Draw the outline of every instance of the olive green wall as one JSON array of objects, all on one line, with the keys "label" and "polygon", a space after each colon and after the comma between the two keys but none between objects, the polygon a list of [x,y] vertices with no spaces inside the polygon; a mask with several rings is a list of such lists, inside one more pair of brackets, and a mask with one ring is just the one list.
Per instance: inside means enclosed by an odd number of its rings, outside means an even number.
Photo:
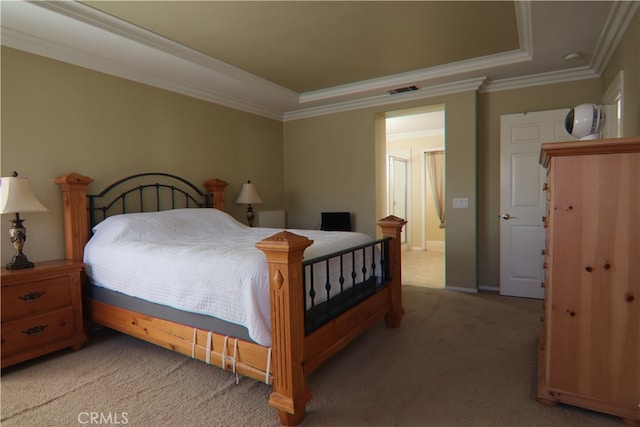
[{"label": "olive green wall", "polygon": [[[284,128],[285,182],[285,198],[289,226],[302,228],[315,227],[323,210],[351,211],[354,215],[355,229],[372,235],[376,234],[375,222],[386,214],[384,204],[385,143],[383,122],[385,113],[438,104],[445,105],[446,147],[446,188],[447,228],[445,232],[447,257],[446,278],[448,287],[472,291],[476,290],[476,121],[476,92],[465,92],[417,101],[401,102],[383,107],[368,108],[285,122]],[[453,197],[466,197],[469,201],[469,209],[450,209]]]},{"label": "olive green wall", "polygon": [[[50,213],[22,214],[29,237],[24,250],[33,262],[64,257],[62,200],[59,188],[52,180],[58,176],[74,171],[95,179],[89,190],[97,191],[119,178],[135,173],[159,171],[183,176],[198,185],[208,179],[217,177],[230,183],[226,193],[227,210],[240,220],[246,221],[244,206],[233,203],[243,182],[249,178],[256,184],[265,203],[258,210],[282,209],[284,202],[282,123],[104,74],[8,48],[2,47],[2,64],[1,172],[4,177],[15,170],[29,179],[32,190],[49,209]],[[8,262],[14,252],[7,236],[10,215],[2,215],[2,263]]]},{"label": "olive green wall", "polygon": [[[620,70],[625,71],[624,88],[623,136],[640,135],[640,13],[636,13],[631,24],[623,36],[601,78],[478,94],[476,115],[476,96],[470,92],[373,109],[366,109],[285,123],[285,189],[288,215],[292,223],[302,227],[315,225],[320,211],[345,209],[355,213],[358,230],[371,233],[376,218],[384,214],[384,201],[378,199],[385,190],[384,138],[379,134],[384,132],[384,112],[434,105],[441,102],[446,104],[446,170],[447,216],[446,243],[447,257],[446,278],[448,287],[467,289],[499,287],[499,177],[500,115],[571,107],[584,103],[599,103],[603,94]],[[452,209],[452,197],[469,197],[469,209]],[[331,167],[334,157],[340,157],[339,167]],[[375,159],[370,151],[373,140],[376,146]],[[375,203],[377,215],[372,215],[371,206]],[[375,168],[370,165],[371,160],[376,162]],[[370,184],[375,176],[375,188]]]},{"label": "olive green wall", "polygon": [[[317,228],[322,210],[346,210],[354,213],[355,229],[373,235],[377,233],[375,223],[384,214],[385,164],[384,118],[387,113],[444,104],[446,115],[446,188],[447,228],[445,232],[447,255],[446,279],[448,287],[474,291],[478,286],[496,289],[499,285],[499,131],[500,115],[570,107],[587,102],[597,102],[620,70],[624,70],[624,136],[640,135],[640,17],[637,13],[600,78],[543,86],[478,94],[473,91],[286,122],[282,123],[23,52],[2,47],[2,141],[0,165],[2,176],[16,170],[30,179],[31,187],[51,212],[23,215],[30,236],[24,251],[37,262],[64,256],[60,189],[51,180],[72,170],[96,179],[90,188],[96,191],[108,183],[125,175],[153,170],[174,173],[198,183],[215,176],[228,181],[227,210],[243,221],[245,208],[232,203],[243,181],[250,179],[257,184],[265,203],[256,210],[287,209],[288,227]],[[12,250],[8,239],[0,239],[3,263],[11,257]],[[468,209],[452,209],[453,197],[468,197]],[[8,215],[3,215],[2,221],[8,229]]]},{"label": "olive green wall", "polygon": [[318,228],[320,221],[320,212],[325,211],[348,211],[356,214],[352,218],[353,229],[375,235],[375,192],[373,184],[375,177],[374,166],[375,162],[374,139],[374,115],[371,111],[359,110],[350,112],[284,122],[285,206],[287,213],[287,225],[292,228]]}]

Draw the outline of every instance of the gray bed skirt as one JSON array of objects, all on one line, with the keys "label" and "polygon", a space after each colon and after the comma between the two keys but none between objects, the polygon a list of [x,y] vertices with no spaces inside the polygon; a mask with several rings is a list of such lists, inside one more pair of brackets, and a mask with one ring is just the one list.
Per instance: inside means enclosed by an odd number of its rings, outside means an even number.
[{"label": "gray bed skirt", "polygon": [[84,296],[87,298],[153,317],[197,328],[208,331],[212,331],[222,335],[236,338],[251,342],[255,342],[250,337],[247,329],[243,326],[225,321],[221,319],[206,315],[182,311],[174,308],[154,303],[100,287],[89,285],[84,290]]}]

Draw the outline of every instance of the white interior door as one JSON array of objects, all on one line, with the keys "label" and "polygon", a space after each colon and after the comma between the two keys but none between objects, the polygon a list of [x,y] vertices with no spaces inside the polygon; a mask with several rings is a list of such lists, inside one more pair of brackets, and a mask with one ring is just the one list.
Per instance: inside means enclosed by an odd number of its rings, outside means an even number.
[{"label": "white interior door", "polygon": [[545,170],[539,163],[540,146],[544,142],[574,140],[566,131],[564,125],[564,121],[569,109],[563,109],[501,116],[501,190],[499,219],[500,224],[500,295],[536,298],[544,298],[544,291],[541,285],[543,281],[543,255],[545,232],[542,220],[546,210],[545,197],[542,187],[546,178]]}]

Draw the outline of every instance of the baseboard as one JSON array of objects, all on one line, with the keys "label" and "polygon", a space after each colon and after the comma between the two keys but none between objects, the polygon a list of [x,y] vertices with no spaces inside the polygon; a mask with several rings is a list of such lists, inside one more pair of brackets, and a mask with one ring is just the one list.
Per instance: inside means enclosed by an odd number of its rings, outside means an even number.
[{"label": "baseboard", "polygon": [[434,247],[444,248],[445,244],[445,242],[443,241],[438,241],[428,240],[427,243],[427,249],[429,246]]},{"label": "baseboard", "polygon": [[426,242],[427,247],[421,246],[411,246],[410,250],[413,251],[425,251],[430,249],[428,248],[435,249],[440,249],[444,250],[445,245],[445,241],[434,241],[430,240]]},{"label": "baseboard", "polygon": [[498,292],[500,291],[500,289],[499,287],[487,286],[479,286],[479,288],[478,289],[483,291]]},{"label": "baseboard", "polygon": [[454,291],[466,293],[477,294],[478,292],[478,290],[477,289],[461,287],[457,287],[453,286],[445,285],[445,289]]}]

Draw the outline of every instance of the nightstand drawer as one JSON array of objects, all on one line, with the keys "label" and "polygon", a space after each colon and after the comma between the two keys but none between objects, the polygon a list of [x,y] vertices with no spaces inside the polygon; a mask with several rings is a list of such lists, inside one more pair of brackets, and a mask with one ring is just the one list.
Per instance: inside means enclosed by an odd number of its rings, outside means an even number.
[{"label": "nightstand drawer", "polygon": [[87,339],[83,329],[81,285],[81,278],[83,263],[65,260],[38,262],[33,269],[9,270],[1,269],[1,339],[1,367],[3,368],[67,347],[79,350]]},{"label": "nightstand drawer", "polygon": [[73,336],[74,332],[74,315],[72,307],[31,317],[2,324],[1,335],[1,349],[3,357],[10,356],[21,352],[40,347],[65,338]]},{"label": "nightstand drawer", "polygon": [[7,287],[2,290],[2,295],[1,310],[2,322],[6,322],[21,317],[46,311],[60,307],[66,307],[71,306],[72,285],[71,280],[71,276],[67,275],[25,284],[17,286]]}]

